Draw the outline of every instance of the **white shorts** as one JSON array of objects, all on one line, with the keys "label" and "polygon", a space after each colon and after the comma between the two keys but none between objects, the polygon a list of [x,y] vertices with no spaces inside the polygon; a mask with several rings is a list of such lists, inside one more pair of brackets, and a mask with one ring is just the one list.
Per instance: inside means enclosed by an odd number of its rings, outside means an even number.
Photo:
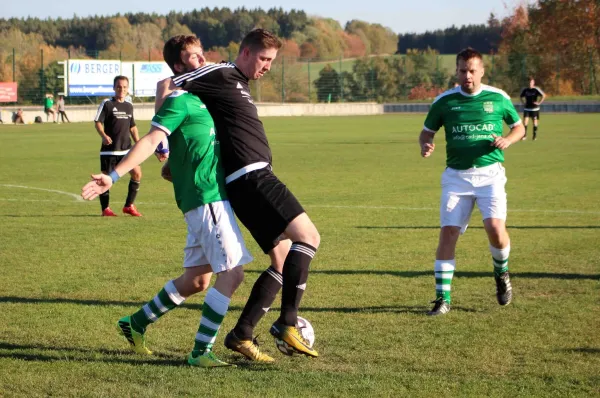
[{"label": "white shorts", "polygon": [[475,204],[477,205],[482,215],[482,219],[493,218],[506,220],[507,212],[507,200],[505,186],[507,180],[504,167],[499,162],[489,166],[464,170],[447,168],[442,175],[442,191],[440,209],[440,218],[441,226],[457,226],[461,228],[461,234],[465,232],[467,227]]},{"label": "white shorts", "polygon": [[184,251],[184,258],[183,267],[192,267],[210,264],[214,273],[219,273],[250,262],[253,260],[245,245],[241,232],[236,222],[230,203],[226,200],[207,204],[191,210],[184,214],[188,229],[187,241]]}]

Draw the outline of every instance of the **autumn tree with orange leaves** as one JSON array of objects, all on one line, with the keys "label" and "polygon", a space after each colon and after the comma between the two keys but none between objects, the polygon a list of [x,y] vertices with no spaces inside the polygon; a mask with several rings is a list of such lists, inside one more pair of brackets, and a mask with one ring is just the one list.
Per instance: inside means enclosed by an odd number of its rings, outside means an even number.
[{"label": "autumn tree with orange leaves", "polygon": [[514,93],[527,83],[528,76],[534,76],[537,83],[550,93],[563,95],[584,94],[600,94],[600,84],[598,80],[600,68],[600,0],[541,0],[528,8],[520,6],[508,17],[503,21],[503,38],[499,51],[499,61],[495,67],[502,69],[504,73],[496,73],[495,76],[503,75],[502,82],[496,82],[508,91]]}]

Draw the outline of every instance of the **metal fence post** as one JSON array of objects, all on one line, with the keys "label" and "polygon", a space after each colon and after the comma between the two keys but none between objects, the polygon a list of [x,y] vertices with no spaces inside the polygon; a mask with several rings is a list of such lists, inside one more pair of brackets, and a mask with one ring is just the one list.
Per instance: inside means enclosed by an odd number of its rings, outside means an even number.
[{"label": "metal fence post", "polygon": [[15,59],[16,55],[15,48],[13,48],[12,51],[12,68],[13,78],[13,82],[16,82],[16,61]]},{"label": "metal fence post", "polygon": [[282,68],[282,72],[281,79],[282,79],[281,83],[282,87],[281,92],[281,102],[284,103],[285,101],[285,59],[283,55],[281,64]]},{"label": "metal fence post", "polygon": [[344,98],[343,97],[343,83],[342,64],[342,55],[340,55],[339,62],[340,71],[339,75],[340,93],[340,102],[343,102]]},{"label": "metal fence post", "polygon": [[310,69],[310,60],[309,58],[307,62],[308,72],[308,103],[312,102],[311,101],[311,86]]},{"label": "metal fence post", "polygon": [[44,101],[45,93],[45,85],[44,66],[44,58],[43,49],[40,49],[41,59],[40,78],[40,85],[41,95],[42,101]]},{"label": "metal fence post", "polygon": [[559,55],[557,52],[556,59],[556,95],[560,95],[560,60]]}]

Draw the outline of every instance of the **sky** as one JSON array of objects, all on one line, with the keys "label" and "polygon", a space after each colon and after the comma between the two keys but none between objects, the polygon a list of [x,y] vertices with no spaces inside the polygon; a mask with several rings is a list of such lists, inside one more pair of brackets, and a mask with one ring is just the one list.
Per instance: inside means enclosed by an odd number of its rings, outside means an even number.
[{"label": "sky", "polygon": [[189,11],[195,8],[214,7],[234,9],[244,7],[248,9],[262,8],[264,10],[280,7],[287,11],[293,9],[305,11],[308,15],[335,19],[344,27],[347,21],[357,19],[371,23],[378,23],[391,29],[396,33],[407,33],[411,32],[422,33],[429,30],[443,29],[452,25],[456,26],[485,23],[491,12],[500,17],[505,17],[514,6],[528,0],[486,0],[482,1],[464,0],[371,0],[367,1],[351,0],[329,1],[325,0],[305,0],[301,2],[287,2],[267,0],[260,1],[248,0],[230,0],[195,2],[181,2],[175,7],[172,2],[161,0],[121,0],[115,1],[69,0],[54,1],[50,0],[6,0],[0,8],[0,18],[18,18],[35,17],[43,19],[50,18],[71,18],[75,14],[81,17],[93,15],[113,15],[117,13],[140,12],[166,14],[170,11]]}]

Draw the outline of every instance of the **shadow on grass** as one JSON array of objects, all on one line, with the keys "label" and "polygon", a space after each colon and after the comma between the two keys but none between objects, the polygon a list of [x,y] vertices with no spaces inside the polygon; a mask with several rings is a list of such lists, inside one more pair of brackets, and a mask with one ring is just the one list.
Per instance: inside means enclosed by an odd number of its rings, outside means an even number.
[{"label": "shadow on grass", "polygon": [[[138,365],[172,366],[183,367],[190,367],[185,358],[187,354],[183,355],[170,355],[154,352],[152,356],[140,356],[129,351],[125,351],[105,349],[89,349],[78,347],[52,347],[40,345],[30,345],[16,344],[0,341],[0,358],[6,358],[29,361],[51,362],[64,361],[119,363]],[[264,371],[276,369],[276,364],[268,364],[253,362],[247,360],[237,354],[235,358],[229,358],[229,362],[240,368],[251,371]],[[96,354],[108,355],[113,357],[106,357],[98,358]],[[37,351],[42,353],[24,353],[19,351]],[[87,354],[86,356],[79,355],[80,353]],[[56,355],[51,355],[52,352],[56,352]]]},{"label": "shadow on grass", "polygon": [[[0,303],[39,304],[72,304],[94,306],[126,306],[139,307],[146,303],[121,301],[123,302],[109,300],[105,301],[62,298],[41,298],[8,296],[0,296]],[[400,313],[423,314],[430,308],[423,306],[415,306],[390,305],[386,306],[347,307],[310,307],[302,306],[302,312],[326,312],[349,313]],[[201,310],[202,304],[184,304],[180,307],[197,310]],[[467,312],[479,312],[473,309],[453,306],[453,310]],[[243,307],[233,306],[228,309],[233,310],[241,311]],[[272,307],[271,311],[279,311],[278,307]]]},{"label": "shadow on grass", "polygon": [[562,349],[558,351],[567,352],[574,352],[588,354],[595,354],[600,355],[600,348],[583,347],[580,347],[576,348],[572,348]]},{"label": "shadow on grass", "polygon": [[[510,231],[510,229],[600,229],[600,225],[573,226],[547,226],[543,225],[535,226],[521,226],[507,225],[507,227]],[[440,226],[357,226],[354,228],[361,229],[436,229],[436,230],[440,229]],[[469,226],[468,229],[484,229],[484,226]]]},{"label": "shadow on grass", "polygon": [[[0,342],[0,357],[30,361],[40,361],[44,362],[67,361],[96,362],[127,363],[128,364],[142,364],[166,366],[181,366],[185,365],[185,359],[177,356],[156,353],[151,356],[147,357],[137,355],[129,351],[125,351],[104,349],[88,349],[77,347],[54,347],[39,345],[28,345],[16,344],[5,342]],[[96,354],[108,355],[109,357],[96,358]],[[19,351],[38,351],[43,353],[25,353]],[[56,355],[51,355],[51,352],[56,352]]]},{"label": "shadow on grass", "polygon": [[[314,275],[318,274],[331,275],[355,275],[394,276],[402,278],[433,277],[434,273],[433,269],[429,271],[421,271],[367,270],[311,270],[310,274]],[[522,272],[511,272],[511,278],[546,279],[581,280],[581,279],[600,280],[600,274],[585,274],[563,273]],[[488,272],[455,271],[454,277],[463,278],[485,278],[493,276],[493,269]],[[244,270],[245,273],[261,273],[264,271],[258,270]]]}]

